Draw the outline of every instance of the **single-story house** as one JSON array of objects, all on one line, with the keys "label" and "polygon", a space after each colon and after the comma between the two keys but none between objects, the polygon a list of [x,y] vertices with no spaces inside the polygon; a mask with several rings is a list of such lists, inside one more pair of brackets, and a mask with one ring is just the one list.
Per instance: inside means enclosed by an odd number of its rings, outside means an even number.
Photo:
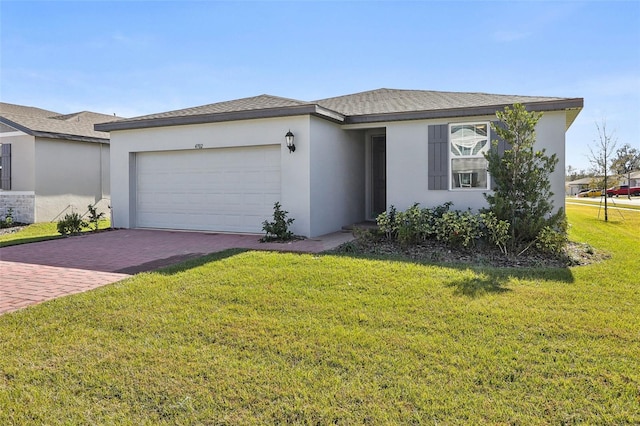
[{"label": "single-story house", "polygon": [[[603,185],[604,176],[591,176],[566,182],[565,189],[566,187],[566,196],[572,196],[577,195],[581,190],[588,189],[599,184]],[[640,186],[640,171],[633,171],[629,174],[619,175],[609,175],[607,186],[612,187],[616,185],[629,185],[633,187]]]},{"label": "single-story house", "polygon": [[96,205],[99,211],[107,212],[109,205],[109,133],[94,130],[94,124],[114,120],[120,117],[85,111],[72,114],[63,114],[38,108],[0,102],[1,187],[0,192],[0,216],[5,216],[11,208],[14,221],[26,223],[55,221],[72,211],[84,214],[89,204]]},{"label": "single-story house", "polygon": [[637,170],[632,172],[628,175],[624,175],[623,177],[624,179],[624,183],[633,187],[640,186],[640,170]]},{"label": "single-story house", "polygon": [[593,177],[586,177],[566,182],[565,189],[566,187],[566,195],[571,196],[575,196],[581,191],[585,189],[589,189],[590,185],[591,185],[596,181],[603,178]]},{"label": "single-story house", "polygon": [[489,123],[496,121],[495,112],[515,103],[522,103],[530,110],[545,112],[537,127],[537,147],[558,155],[559,163],[551,177],[554,206],[564,207],[565,133],[583,107],[583,98],[522,96],[407,90],[380,89],[309,102],[264,95],[127,119],[96,125],[96,130],[110,132],[112,207],[114,226],[126,228],[153,228],[261,233],[263,221],[272,219],[274,201],[278,201],[294,220],[292,232],[311,238],[339,230],[344,226],[373,218],[393,205],[398,209],[405,209],[417,202],[424,206],[436,206],[452,200],[456,209],[478,209],[487,205],[483,195],[492,189],[483,153],[494,138]]}]

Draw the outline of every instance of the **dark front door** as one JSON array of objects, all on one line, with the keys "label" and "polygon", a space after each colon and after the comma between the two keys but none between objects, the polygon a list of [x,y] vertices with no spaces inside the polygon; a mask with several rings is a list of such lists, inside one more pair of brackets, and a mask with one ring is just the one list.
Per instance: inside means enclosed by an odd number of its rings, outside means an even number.
[{"label": "dark front door", "polygon": [[386,210],[386,140],[386,136],[382,135],[383,136],[373,136],[371,140],[372,150],[372,216],[375,217]]}]

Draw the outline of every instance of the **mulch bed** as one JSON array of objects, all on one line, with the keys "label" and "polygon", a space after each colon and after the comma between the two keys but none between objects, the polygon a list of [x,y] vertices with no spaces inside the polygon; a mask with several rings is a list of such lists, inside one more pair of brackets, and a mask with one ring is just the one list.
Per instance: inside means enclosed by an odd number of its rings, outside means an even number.
[{"label": "mulch bed", "polygon": [[18,232],[24,228],[29,225],[19,224],[15,224],[11,226],[6,228],[0,228],[0,235],[10,234]]},{"label": "mulch bed", "polygon": [[454,248],[436,240],[429,240],[413,245],[403,246],[396,242],[370,236],[365,236],[344,244],[333,250],[334,253],[372,255],[398,257],[415,261],[431,263],[448,263],[467,264],[477,266],[504,267],[548,267],[561,268],[596,263],[611,256],[607,254],[596,250],[587,244],[570,242],[561,256],[554,256],[538,252],[532,249],[518,256],[506,256],[495,247],[491,246],[473,247],[472,249]]}]

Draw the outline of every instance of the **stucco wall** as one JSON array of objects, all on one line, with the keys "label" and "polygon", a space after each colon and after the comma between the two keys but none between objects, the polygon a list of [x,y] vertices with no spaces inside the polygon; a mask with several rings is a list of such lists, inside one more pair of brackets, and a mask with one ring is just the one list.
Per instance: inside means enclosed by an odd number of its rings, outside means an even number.
[{"label": "stucco wall", "polygon": [[85,213],[89,204],[97,204],[98,210],[104,212],[108,217],[109,193],[109,145],[96,143],[66,141],[51,139],[37,138],[35,145],[35,192],[36,196],[35,207],[35,222],[43,222],[59,220],[64,214],[75,211],[81,214]]},{"label": "stucco wall", "polygon": [[[135,175],[136,153],[152,151],[193,150],[198,144],[205,148],[214,148],[279,144],[281,148],[281,205],[295,221],[291,229],[296,234],[313,237],[338,230],[343,226],[363,220],[367,211],[369,169],[367,149],[367,136],[386,131],[387,149],[387,206],[405,209],[417,202],[423,206],[432,207],[452,200],[456,209],[477,209],[487,206],[484,196],[485,190],[428,190],[428,125],[456,122],[493,121],[495,116],[474,117],[455,120],[440,119],[382,123],[366,126],[342,126],[310,116],[287,117],[119,131],[111,131],[111,187],[115,189],[112,198],[114,227],[135,227]],[[538,147],[557,153],[560,161],[552,178],[555,207],[564,207],[563,187],[564,183],[564,138],[565,112],[548,112],[538,124]],[[284,143],[284,135],[290,129],[295,135],[296,152],[290,154]]]},{"label": "stucco wall", "polygon": [[[387,124],[387,207],[393,205],[399,210],[406,209],[416,202],[425,207],[437,206],[449,201],[453,202],[456,209],[478,209],[486,205],[483,194],[487,190],[467,190],[463,191],[449,190],[428,190],[428,126],[456,122],[452,120],[420,120],[394,123]],[[479,117],[472,119],[458,120],[457,122],[489,121],[491,117]]]},{"label": "stucco wall", "polygon": [[[135,152],[195,149],[196,144],[201,144],[203,148],[268,145],[281,144],[282,189],[280,201],[283,207],[295,221],[292,227],[292,232],[307,236],[311,233],[309,184],[310,180],[309,167],[310,150],[309,137],[310,128],[309,116],[289,117],[177,126],[111,132],[111,188],[113,188],[112,200],[114,227],[135,227]],[[284,143],[284,137],[289,129],[295,134],[296,151],[290,154]]]},{"label": "stucco wall", "polygon": [[364,220],[365,204],[365,169],[364,132],[358,131],[345,132],[336,124],[312,117],[311,122],[311,224],[311,236],[319,236],[338,230],[343,226],[359,222]]},{"label": "stucco wall", "polygon": [[552,201],[555,208],[565,208],[565,167],[566,163],[565,142],[566,114],[563,112],[546,112],[538,123],[536,130],[536,149],[546,149],[547,155],[556,154],[558,158],[558,162],[553,173],[550,175],[551,185],[551,190],[553,193]]},{"label": "stucco wall", "polygon": [[0,143],[4,143],[11,144],[11,191],[35,191],[35,138],[20,132],[13,132],[11,133],[4,133],[0,135]]},{"label": "stucco wall", "polygon": [[[428,125],[445,124],[457,122],[461,123],[495,121],[495,116],[485,116],[460,119],[426,120],[386,123],[387,135],[387,207],[393,205],[400,210],[404,210],[416,202],[425,207],[433,207],[449,201],[454,203],[453,208],[477,210],[487,206],[484,196],[485,190],[427,190],[428,177],[427,146],[427,137]],[[536,149],[546,148],[548,154],[557,153],[559,161],[555,171],[551,176],[554,208],[564,207],[565,112],[547,112],[538,123],[536,130],[537,136]]]}]

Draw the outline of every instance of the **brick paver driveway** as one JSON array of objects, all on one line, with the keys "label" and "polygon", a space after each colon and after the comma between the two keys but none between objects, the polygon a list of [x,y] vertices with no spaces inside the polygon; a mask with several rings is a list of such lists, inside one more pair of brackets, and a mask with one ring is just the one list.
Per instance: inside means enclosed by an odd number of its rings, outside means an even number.
[{"label": "brick paver driveway", "polygon": [[63,239],[0,248],[0,314],[58,297],[88,290],[123,279],[138,272],[153,270],[189,259],[232,248],[241,248],[315,253],[330,249],[353,238],[347,233],[337,233],[318,238],[284,243],[260,243],[257,235],[222,234],[149,230],[115,230]]}]

